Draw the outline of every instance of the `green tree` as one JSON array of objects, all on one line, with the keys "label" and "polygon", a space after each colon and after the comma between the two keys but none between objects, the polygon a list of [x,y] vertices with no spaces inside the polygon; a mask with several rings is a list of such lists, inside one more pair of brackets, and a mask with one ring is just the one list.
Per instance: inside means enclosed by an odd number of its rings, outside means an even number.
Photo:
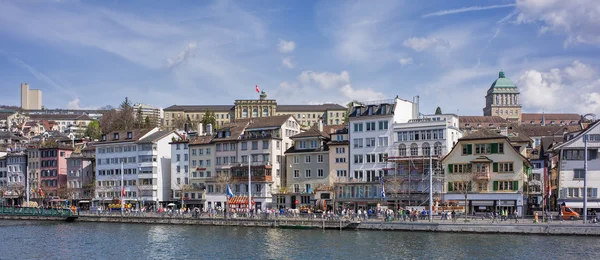
[{"label": "green tree", "polygon": [[151,121],[149,117],[150,116],[146,116],[144,120],[143,127],[144,128],[150,128],[151,126]]},{"label": "green tree", "polygon": [[208,124],[212,124],[214,130],[217,126],[217,122],[216,115],[213,111],[207,110],[206,110],[201,121],[205,129]]},{"label": "green tree", "polygon": [[352,108],[356,105],[360,105],[362,103],[358,102],[360,101],[354,100],[346,104],[347,110],[345,114],[343,124],[346,125],[349,123],[349,119],[348,117],[351,112],[352,112]]},{"label": "green tree", "polygon": [[136,128],[144,128],[144,123],[145,123],[143,115],[141,106],[139,106],[136,112]]},{"label": "green tree", "polygon": [[440,107],[439,106],[436,108],[435,115],[441,115],[442,113],[442,111]]},{"label": "green tree", "polygon": [[97,120],[93,120],[93,121],[89,123],[85,132],[85,136],[89,137],[92,139],[100,139],[102,134],[102,129],[100,128],[100,124]]}]

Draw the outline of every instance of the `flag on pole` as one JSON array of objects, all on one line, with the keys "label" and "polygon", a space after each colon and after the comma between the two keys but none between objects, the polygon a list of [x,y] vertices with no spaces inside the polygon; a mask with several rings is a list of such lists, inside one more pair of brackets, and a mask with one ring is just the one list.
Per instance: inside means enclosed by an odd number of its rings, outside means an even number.
[{"label": "flag on pole", "polygon": [[255,91],[258,93],[260,93],[260,90],[257,84],[255,87]]},{"label": "flag on pole", "polygon": [[382,184],[381,195],[384,200],[386,196],[385,191],[384,180],[383,176],[379,179],[381,179],[381,186]]},{"label": "flag on pole", "polygon": [[231,189],[230,188],[230,187],[227,183],[226,188],[226,192],[228,197],[234,197],[234,195]]},{"label": "flag on pole", "polygon": [[42,198],[46,196],[45,195],[42,189],[40,187],[39,190],[38,189],[40,195]]},{"label": "flag on pole", "polygon": [[122,195],[124,198],[125,194],[124,187],[122,187]]}]

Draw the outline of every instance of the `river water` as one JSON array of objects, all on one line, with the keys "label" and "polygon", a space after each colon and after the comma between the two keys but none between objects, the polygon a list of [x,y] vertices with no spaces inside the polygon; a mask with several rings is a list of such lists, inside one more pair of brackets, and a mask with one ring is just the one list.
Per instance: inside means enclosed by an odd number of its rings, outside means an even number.
[{"label": "river water", "polygon": [[21,221],[1,221],[0,226],[0,239],[2,247],[1,259],[268,259],[455,259],[597,259],[600,255],[600,243],[597,237],[508,235],[492,234],[470,234],[376,231],[296,230],[260,228],[136,224],[39,222]]}]

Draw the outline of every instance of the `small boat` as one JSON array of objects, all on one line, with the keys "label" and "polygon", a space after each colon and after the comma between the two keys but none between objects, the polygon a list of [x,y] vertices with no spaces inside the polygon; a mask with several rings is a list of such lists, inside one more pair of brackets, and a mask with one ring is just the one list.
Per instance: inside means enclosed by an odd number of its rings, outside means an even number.
[{"label": "small boat", "polygon": [[281,224],[280,223],[279,228],[284,229],[315,229],[319,227],[313,226],[309,226],[297,224],[295,225],[285,224]]}]

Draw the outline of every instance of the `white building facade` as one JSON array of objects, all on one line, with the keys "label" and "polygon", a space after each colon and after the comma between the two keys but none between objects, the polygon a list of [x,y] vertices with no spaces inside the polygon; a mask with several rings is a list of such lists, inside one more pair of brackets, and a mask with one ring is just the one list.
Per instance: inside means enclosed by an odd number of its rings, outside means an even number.
[{"label": "white building facade", "polygon": [[[587,176],[587,206],[588,210],[592,210],[600,211],[600,200],[598,196],[598,190],[600,187],[600,158],[598,158],[598,149],[600,149],[600,123],[596,122],[579,134],[573,137],[567,141],[553,148],[553,151],[560,156],[558,188],[559,194],[557,204],[561,205],[563,204],[579,211],[583,210],[584,186],[584,176]],[[584,136],[587,136],[587,146],[588,150],[587,161],[587,174],[584,168],[584,145]]]},{"label": "white building facade", "polygon": [[177,140],[175,140],[170,143],[171,153],[171,181],[170,185],[172,200],[180,204],[182,200],[189,200],[190,171],[190,164],[189,141],[181,137],[177,137]]}]

